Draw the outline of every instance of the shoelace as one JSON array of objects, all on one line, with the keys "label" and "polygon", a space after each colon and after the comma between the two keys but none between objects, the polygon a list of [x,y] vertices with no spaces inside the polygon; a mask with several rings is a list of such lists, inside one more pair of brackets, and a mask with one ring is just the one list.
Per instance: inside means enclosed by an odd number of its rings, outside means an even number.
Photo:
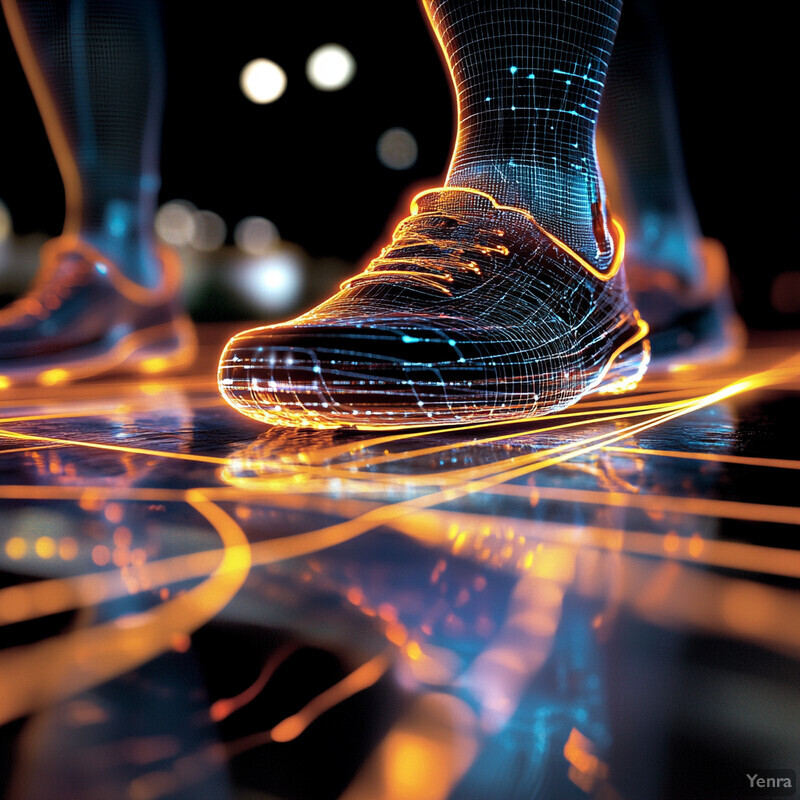
[{"label": "shoelace", "polygon": [[[501,229],[486,229],[475,225],[473,220],[456,213],[435,211],[413,214],[403,219],[396,227],[391,243],[382,249],[381,253],[371,261],[364,271],[340,284],[343,290],[358,283],[383,279],[415,281],[447,295],[453,294],[448,286],[454,282],[453,272],[480,275],[481,271],[474,258],[474,254],[507,256],[509,249],[496,241],[505,234]],[[462,225],[471,225],[468,240],[450,238],[449,232]]]}]

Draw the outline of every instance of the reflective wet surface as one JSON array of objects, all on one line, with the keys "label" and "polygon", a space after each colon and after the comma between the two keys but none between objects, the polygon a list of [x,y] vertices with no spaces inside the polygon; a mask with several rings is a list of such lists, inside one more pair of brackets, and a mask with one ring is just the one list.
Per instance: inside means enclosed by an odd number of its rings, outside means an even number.
[{"label": "reflective wet surface", "polygon": [[633,395],[594,396],[552,417],[511,424],[390,434],[268,429],[231,412],[215,392],[213,364],[225,331],[208,329],[200,361],[190,374],[155,381],[120,378],[49,389],[7,391],[0,398],[0,795],[15,798],[182,798],[423,800],[489,798],[739,798],[746,771],[799,767],[800,615],[796,438],[800,365],[796,338],[757,339],[737,366],[651,373]]}]

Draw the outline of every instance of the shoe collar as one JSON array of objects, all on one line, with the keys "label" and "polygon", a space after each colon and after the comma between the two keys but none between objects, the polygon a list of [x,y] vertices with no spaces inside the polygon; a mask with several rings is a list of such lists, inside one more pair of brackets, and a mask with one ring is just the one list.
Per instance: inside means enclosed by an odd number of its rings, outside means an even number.
[{"label": "shoe collar", "polygon": [[496,210],[516,213],[522,215],[563,252],[593,276],[603,281],[607,281],[614,277],[623,264],[625,245],[625,235],[621,224],[611,216],[609,228],[613,240],[614,254],[611,263],[607,269],[601,270],[591,264],[566,244],[539,224],[530,212],[520,207],[501,204],[489,193],[469,187],[454,186],[429,188],[419,192],[412,199],[410,208],[412,216],[436,211],[463,210],[467,207],[477,210]]}]

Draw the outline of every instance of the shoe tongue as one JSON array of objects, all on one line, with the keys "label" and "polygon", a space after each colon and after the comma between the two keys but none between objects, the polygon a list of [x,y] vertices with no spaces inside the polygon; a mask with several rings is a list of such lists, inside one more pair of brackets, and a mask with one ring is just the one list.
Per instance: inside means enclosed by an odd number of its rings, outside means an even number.
[{"label": "shoe tongue", "polygon": [[438,212],[443,213],[461,213],[470,211],[481,212],[491,211],[494,207],[491,197],[487,194],[469,188],[453,187],[444,187],[427,191],[418,197],[415,202],[418,213]]}]

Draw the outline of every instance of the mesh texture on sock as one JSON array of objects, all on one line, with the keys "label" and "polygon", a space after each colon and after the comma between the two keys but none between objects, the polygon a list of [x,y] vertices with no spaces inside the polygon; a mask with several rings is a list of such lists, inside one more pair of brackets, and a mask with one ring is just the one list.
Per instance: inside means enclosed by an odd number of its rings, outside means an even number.
[{"label": "mesh texture on sock", "polygon": [[448,176],[448,185],[480,188],[502,202],[529,210],[538,222],[587,259],[600,266],[609,263],[613,255],[604,212],[605,194],[596,158],[594,136],[601,97],[620,12],[621,0],[427,0],[427,11],[451,68],[460,111],[458,138]]}]

